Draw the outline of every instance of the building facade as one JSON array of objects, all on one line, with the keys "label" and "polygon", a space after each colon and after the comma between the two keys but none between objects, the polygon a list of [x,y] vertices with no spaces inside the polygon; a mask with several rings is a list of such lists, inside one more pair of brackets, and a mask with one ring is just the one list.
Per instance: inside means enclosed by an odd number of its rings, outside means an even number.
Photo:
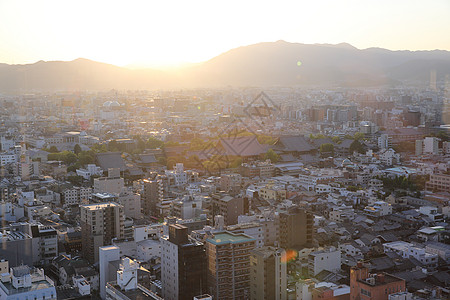
[{"label": "building facade", "polygon": [[124,215],[122,206],[113,202],[106,203],[102,203],[85,205],[80,205],[82,240],[82,255],[92,263],[98,261],[99,247],[111,244],[111,240],[114,238],[124,238]]},{"label": "building facade", "polygon": [[286,252],[282,249],[278,249],[270,246],[268,247],[256,248],[250,252],[250,299],[255,300],[287,300],[287,275]]},{"label": "building facade", "polygon": [[188,235],[188,228],[179,224],[169,225],[169,236],[162,237],[161,242],[161,260],[162,290],[164,299],[181,300],[192,300],[194,296],[203,294],[206,290],[206,256],[203,244],[191,239]]},{"label": "building facade", "polygon": [[214,299],[221,299],[225,300],[238,299],[248,299],[250,296],[250,251],[255,248],[255,240],[249,236],[242,234],[234,234],[227,232],[221,232],[206,240],[207,270],[207,280],[208,294],[212,295]]},{"label": "building facade", "polygon": [[283,212],[279,214],[279,231],[280,247],[287,249],[293,249],[300,250],[306,247],[311,245],[313,241],[313,230],[314,218],[313,214],[302,209],[294,208],[287,211]]}]

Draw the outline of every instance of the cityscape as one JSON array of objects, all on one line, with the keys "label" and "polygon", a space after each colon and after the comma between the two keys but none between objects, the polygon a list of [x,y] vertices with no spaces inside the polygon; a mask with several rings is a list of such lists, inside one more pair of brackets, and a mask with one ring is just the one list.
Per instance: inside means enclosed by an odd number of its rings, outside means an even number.
[{"label": "cityscape", "polygon": [[[1,33],[0,55],[0,300],[137,299],[174,300],[367,300],[425,300],[450,299],[450,51],[447,37],[442,36],[442,45],[424,37],[417,48],[406,39],[385,46],[374,34],[372,47],[366,46],[366,38],[335,33],[337,39],[348,37],[348,42],[324,43],[319,39],[332,37],[317,29],[318,41],[274,39],[252,43],[253,38],[203,59],[203,45],[186,45],[186,58],[172,59],[176,51],[155,43],[155,49],[161,47],[160,60],[142,52],[124,52],[123,46],[98,60],[96,56],[108,42],[102,40],[92,52],[68,44],[53,53],[44,45],[25,51],[10,37],[19,32],[25,46],[35,30],[16,27],[29,15],[7,1],[0,3],[0,25],[3,11],[18,12],[17,21],[7,17],[14,26]],[[235,3],[218,11],[204,3],[184,8],[195,16],[201,11],[217,16],[217,23],[205,16],[214,31],[228,10],[239,6]],[[75,4],[71,14],[69,4],[45,3],[40,9],[31,1],[26,4],[50,18],[52,8],[67,12],[70,21],[85,4]],[[121,36],[117,19],[99,14],[107,3],[89,9]],[[424,3],[423,18],[433,18],[430,9],[450,12],[449,2]],[[133,8],[134,16],[144,16],[138,10],[154,4],[135,2],[118,7],[111,3],[111,13]],[[241,26],[260,17],[248,17],[253,8],[244,5],[235,22]],[[284,32],[289,21],[275,18],[274,32]],[[41,33],[58,36],[62,31],[72,32],[71,26]],[[392,11],[420,9],[414,4],[406,8],[392,4]],[[450,36],[450,20],[443,20],[440,28]],[[158,69],[153,65],[171,60],[174,66]],[[75,52],[90,53],[86,59],[69,57]],[[383,0],[372,9],[385,10],[390,4]],[[26,21],[29,26],[36,20],[36,28],[48,28],[32,17]],[[270,7],[261,3],[261,17],[270,13]],[[370,8],[357,7],[352,11],[367,14]],[[171,18],[165,9],[157,19]],[[132,45],[135,32],[126,32],[133,37],[123,41]],[[79,31],[89,37],[89,30],[80,25]],[[54,55],[55,59],[34,59],[38,56]],[[124,17],[127,22],[148,22]],[[184,17],[173,22],[182,27]],[[268,29],[263,25],[255,36]],[[337,10],[344,17],[345,7]]]}]

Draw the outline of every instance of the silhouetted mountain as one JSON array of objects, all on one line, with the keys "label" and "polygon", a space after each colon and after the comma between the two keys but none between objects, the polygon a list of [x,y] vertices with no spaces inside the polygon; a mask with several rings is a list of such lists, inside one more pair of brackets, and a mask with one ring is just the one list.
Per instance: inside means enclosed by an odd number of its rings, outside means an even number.
[{"label": "silhouetted mountain", "polygon": [[[262,43],[234,49],[216,57],[196,68],[193,78],[202,78],[203,84],[220,85],[290,85],[302,84],[323,85],[358,86],[387,84],[400,80],[429,78],[431,69],[435,68],[438,60],[450,62],[450,51],[393,51],[376,48],[360,50],[348,44],[329,45],[325,44],[317,45],[296,44],[279,41],[274,43]],[[415,70],[415,74],[407,76],[410,66],[406,63],[420,60],[420,63]],[[444,63],[441,67],[441,74],[450,74],[450,68]]]},{"label": "silhouetted mountain", "polygon": [[45,62],[41,61],[26,65],[14,65],[0,64],[0,92],[50,91],[55,90],[90,90],[123,89],[151,89],[184,87],[239,86],[335,85],[342,86],[371,86],[395,83],[399,81],[421,81],[425,84],[429,79],[431,70],[436,70],[437,78],[450,74],[450,52],[441,50],[427,51],[394,51],[378,48],[359,49],[345,43],[335,45],[323,44],[310,45],[279,41],[251,45],[233,49],[203,63],[173,71],[161,71],[148,69],[140,70],[132,70],[85,59],[78,59],[68,62],[57,61]]},{"label": "silhouetted mountain", "polygon": [[141,89],[156,88],[170,82],[170,78],[165,77],[163,72],[152,70],[131,70],[108,64],[102,63],[80,58],[69,62],[59,61],[52,61],[48,62],[40,61],[33,64],[21,65],[12,65],[0,66],[0,92],[50,91],[59,90],[97,90],[114,88],[123,89]]}]

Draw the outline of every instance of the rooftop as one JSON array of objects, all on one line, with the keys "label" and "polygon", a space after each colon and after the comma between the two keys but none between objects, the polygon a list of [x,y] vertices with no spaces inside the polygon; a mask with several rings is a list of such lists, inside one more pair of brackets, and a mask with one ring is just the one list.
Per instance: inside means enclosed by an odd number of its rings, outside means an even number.
[{"label": "rooftop", "polygon": [[243,234],[235,234],[228,232],[222,232],[216,234],[211,238],[207,239],[207,242],[211,243],[215,245],[221,245],[231,243],[241,243],[255,241],[255,239],[247,235]]},{"label": "rooftop", "polygon": [[101,209],[112,206],[114,207],[116,206],[120,206],[116,203],[112,202],[108,202],[106,203],[98,203],[92,204],[80,205],[80,207],[83,207],[90,210],[96,210]]}]

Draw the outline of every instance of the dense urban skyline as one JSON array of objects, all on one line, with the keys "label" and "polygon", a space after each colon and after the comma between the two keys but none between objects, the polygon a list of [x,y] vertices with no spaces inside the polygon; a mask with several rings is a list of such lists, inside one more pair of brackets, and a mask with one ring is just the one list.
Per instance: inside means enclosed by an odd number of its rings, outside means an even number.
[{"label": "dense urban skyline", "polygon": [[57,300],[88,299],[109,300],[286,300],[293,299],[362,300],[450,300],[450,24],[448,0],[424,1],[252,1],[72,1],[0,1],[0,300],[34,299]]}]

